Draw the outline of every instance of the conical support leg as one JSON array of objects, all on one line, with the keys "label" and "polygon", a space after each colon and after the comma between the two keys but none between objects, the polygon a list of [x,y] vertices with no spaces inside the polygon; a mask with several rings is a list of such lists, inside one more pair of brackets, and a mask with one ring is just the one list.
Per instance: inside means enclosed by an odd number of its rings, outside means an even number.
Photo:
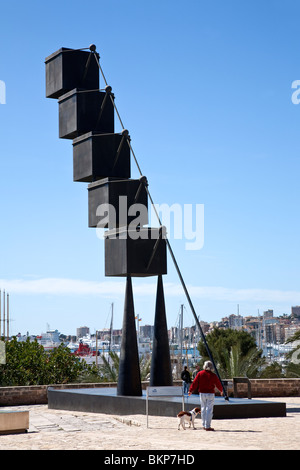
[{"label": "conical support leg", "polygon": [[142,396],[142,392],[140,374],[139,361],[135,320],[134,306],[133,297],[131,277],[127,276],[124,311],[122,333],[122,338],[120,355],[119,368],[117,391],[117,395],[130,396]]},{"label": "conical support leg", "polygon": [[164,296],[162,277],[163,276],[159,275],[157,285],[157,291],[155,315],[154,326],[154,331],[151,366],[150,379],[150,386],[172,386],[173,384],[171,366],[169,345]]}]

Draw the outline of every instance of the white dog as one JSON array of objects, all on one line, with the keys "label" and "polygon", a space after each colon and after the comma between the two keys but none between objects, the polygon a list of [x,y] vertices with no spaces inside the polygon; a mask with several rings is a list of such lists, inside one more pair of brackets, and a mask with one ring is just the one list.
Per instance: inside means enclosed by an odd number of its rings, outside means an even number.
[{"label": "white dog", "polygon": [[188,412],[189,411],[183,411],[179,412],[177,416],[179,418],[178,431],[180,428],[180,424],[184,430],[186,429],[185,424],[185,422],[188,422],[190,428],[192,424],[193,429],[196,429],[194,425],[194,423],[195,419],[198,414],[201,414],[201,412],[200,408],[194,408],[194,409]]}]

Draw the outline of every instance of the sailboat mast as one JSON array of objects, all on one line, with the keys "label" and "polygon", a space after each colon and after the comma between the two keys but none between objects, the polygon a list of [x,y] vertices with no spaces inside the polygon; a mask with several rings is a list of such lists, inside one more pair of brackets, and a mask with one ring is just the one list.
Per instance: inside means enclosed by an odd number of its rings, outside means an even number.
[{"label": "sailboat mast", "polygon": [[111,308],[112,308],[111,315],[110,333],[110,340],[109,351],[113,350],[112,349],[113,343],[113,317],[114,303],[112,303]]},{"label": "sailboat mast", "polygon": [[180,344],[181,358],[180,363],[181,361],[181,368],[182,366],[183,347],[183,303],[181,306],[180,323]]}]

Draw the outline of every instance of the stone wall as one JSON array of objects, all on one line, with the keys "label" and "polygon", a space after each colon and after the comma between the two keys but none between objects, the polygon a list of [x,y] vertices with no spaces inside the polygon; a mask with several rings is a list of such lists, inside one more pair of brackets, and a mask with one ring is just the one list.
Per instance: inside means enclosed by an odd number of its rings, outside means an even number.
[{"label": "stone wall", "polygon": [[[47,404],[47,393],[48,385],[37,385],[35,386],[5,387],[0,387],[0,406],[13,406],[22,405]],[[300,396],[300,378],[298,379],[250,379],[252,398],[267,397],[277,397]],[[71,384],[53,385],[53,387],[62,389],[73,388],[116,387],[116,383],[97,383],[93,384]],[[247,397],[247,384],[241,383],[237,385],[238,393],[239,398]],[[228,395],[233,397],[233,386],[228,386]],[[145,389],[149,383],[143,381],[143,388]],[[181,385],[181,381],[176,381],[173,385]]]},{"label": "stone wall", "polygon": [[[251,387],[251,394],[253,398],[258,397],[277,397],[300,396],[300,379],[250,379]],[[239,383],[237,386],[238,393],[238,397],[247,397],[247,384]],[[233,388],[231,385],[228,389],[228,395],[233,392]]]},{"label": "stone wall", "polygon": [[9,387],[0,387],[0,407],[3,406],[30,405],[35,404],[47,404],[47,385],[39,385],[37,386],[31,386]]},{"label": "stone wall", "polygon": [[48,404],[47,393],[48,387],[53,387],[62,389],[73,388],[83,388],[106,387],[114,387],[117,385],[114,383],[94,383],[90,384],[71,384],[49,385],[24,386],[8,387],[0,387],[0,407],[3,406],[31,405],[36,404]]}]

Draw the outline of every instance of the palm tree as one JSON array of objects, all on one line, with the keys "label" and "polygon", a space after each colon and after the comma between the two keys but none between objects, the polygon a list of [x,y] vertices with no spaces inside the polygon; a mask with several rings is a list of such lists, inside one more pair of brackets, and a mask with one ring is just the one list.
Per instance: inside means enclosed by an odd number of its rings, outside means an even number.
[{"label": "palm tree", "polygon": [[226,378],[241,377],[247,377],[251,378],[258,376],[258,370],[262,368],[265,363],[265,359],[259,356],[258,351],[256,347],[249,349],[246,354],[242,354],[241,342],[232,345],[229,351],[226,349],[219,353],[220,361],[217,365],[219,371],[221,375]]},{"label": "palm tree", "polygon": [[[119,357],[116,352],[110,351],[107,358],[102,353],[101,358],[103,363],[99,367],[99,372],[101,375],[103,381],[117,382],[118,378],[119,364]],[[149,378],[151,363],[151,356],[141,356],[140,361],[140,370],[141,382]]]},{"label": "palm tree", "polygon": [[299,378],[300,376],[300,342],[299,344],[300,338],[300,330],[298,330],[295,334],[288,339],[285,344],[296,342],[296,347],[286,355],[287,359],[291,359],[287,366],[286,369],[286,377],[295,377]]},{"label": "palm tree", "polygon": [[145,381],[149,379],[150,375],[151,363],[151,355],[145,355],[147,356],[142,356],[140,359],[140,369],[141,381]]},{"label": "palm tree", "polygon": [[117,382],[118,377],[119,363],[119,358],[116,352],[112,351],[110,351],[108,355],[108,359],[104,354],[101,355],[102,363],[99,367],[99,372],[103,381],[113,382]]}]

